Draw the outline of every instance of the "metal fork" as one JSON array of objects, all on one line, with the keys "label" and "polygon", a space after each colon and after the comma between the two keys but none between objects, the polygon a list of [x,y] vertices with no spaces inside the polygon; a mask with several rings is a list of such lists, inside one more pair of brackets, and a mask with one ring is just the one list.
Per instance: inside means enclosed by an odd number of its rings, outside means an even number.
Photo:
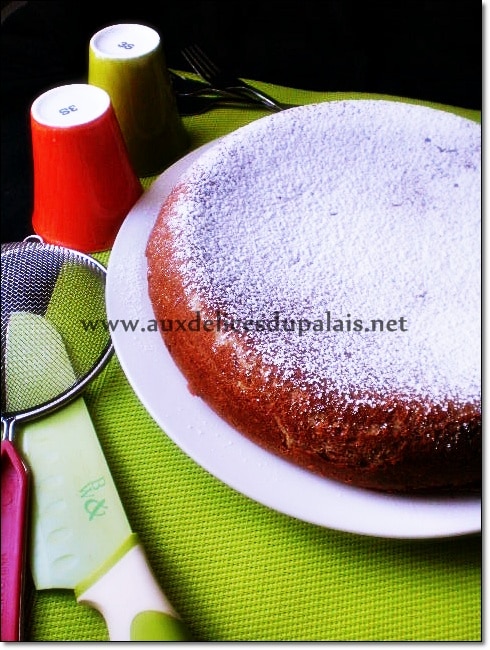
[{"label": "metal fork", "polygon": [[290,107],[277,101],[268,95],[258,90],[234,75],[228,73],[220,68],[203,52],[199,46],[194,44],[182,49],[182,55],[196,73],[207,81],[212,87],[232,92],[236,95],[251,99],[263,105],[270,110],[276,111],[280,111]]},{"label": "metal fork", "polygon": [[257,100],[232,93],[225,90],[215,88],[203,81],[199,81],[185,77],[175,71],[168,69],[173,92],[176,100],[178,111],[182,116],[197,115],[208,111],[217,106],[234,106],[244,108],[248,106],[257,106]]}]

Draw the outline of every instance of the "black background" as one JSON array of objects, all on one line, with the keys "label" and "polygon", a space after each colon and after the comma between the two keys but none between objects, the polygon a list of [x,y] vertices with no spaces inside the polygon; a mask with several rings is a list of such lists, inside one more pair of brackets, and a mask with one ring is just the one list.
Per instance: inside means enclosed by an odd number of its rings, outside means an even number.
[{"label": "black background", "polygon": [[31,103],[39,94],[56,85],[86,81],[88,44],[91,35],[103,27],[120,22],[137,22],[154,27],[160,33],[168,67],[184,70],[189,69],[180,53],[181,47],[197,42],[210,56],[232,68],[240,76],[309,90],[374,92],[415,98],[475,109],[482,109],[482,5],[473,0],[399,1],[265,0],[216,1],[175,0],[147,2],[138,0],[129,6],[104,2],[2,2],[2,177],[1,198],[2,241],[16,241],[31,233],[32,179],[28,118]]}]

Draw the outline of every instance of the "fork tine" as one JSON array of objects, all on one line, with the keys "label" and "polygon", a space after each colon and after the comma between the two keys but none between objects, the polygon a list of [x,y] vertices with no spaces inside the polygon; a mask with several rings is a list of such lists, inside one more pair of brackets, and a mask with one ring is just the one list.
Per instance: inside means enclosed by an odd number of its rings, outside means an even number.
[{"label": "fork tine", "polygon": [[200,62],[208,68],[212,74],[218,74],[222,71],[218,67],[201,49],[198,45],[195,45],[194,48],[196,54],[199,58]]},{"label": "fork tine", "polygon": [[197,45],[190,45],[182,50],[182,53],[195,72],[204,78],[212,84],[216,76],[220,74],[220,70],[204,53]]},{"label": "fork tine", "polygon": [[193,54],[192,50],[189,48],[183,48],[182,50],[182,54],[191,67],[194,71],[194,72],[200,76],[202,76],[201,71],[197,69],[196,63]]},{"label": "fork tine", "polygon": [[213,69],[209,64],[205,57],[202,57],[200,50],[195,45],[192,50],[192,54],[195,67],[200,71],[201,75],[209,80],[215,76]]}]

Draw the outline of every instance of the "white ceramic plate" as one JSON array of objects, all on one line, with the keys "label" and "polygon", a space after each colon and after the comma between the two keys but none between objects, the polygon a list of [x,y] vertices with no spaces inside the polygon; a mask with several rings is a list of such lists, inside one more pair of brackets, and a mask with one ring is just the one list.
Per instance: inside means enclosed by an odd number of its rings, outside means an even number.
[{"label": "white ceramic plate", "polygon": [[316,525],[358,534],[392,538],[436,538],[478,533],[481,529],[481,500],[478,496],[436,497],[393,496],[348,486],[318,477],[263,450],[240,434],[215,414],[201,399],[190,394],[185,379],[175,365],[158,332],[148,332],[145,327],[154,317],[147,292],[145,248],[149,234],[163,201],[182,173],[212,142],[184,157],[160,176],[129,213],[116,239],[109,261],[107,283],[107,302],[108,320],[139,321],[135,331],[126,331],[122,325],[115,328],[113,334],[115,350],[124,371],[135,392],[147,410],[168,436],[197,463],[226,484],[252,499],[279,512]]}]

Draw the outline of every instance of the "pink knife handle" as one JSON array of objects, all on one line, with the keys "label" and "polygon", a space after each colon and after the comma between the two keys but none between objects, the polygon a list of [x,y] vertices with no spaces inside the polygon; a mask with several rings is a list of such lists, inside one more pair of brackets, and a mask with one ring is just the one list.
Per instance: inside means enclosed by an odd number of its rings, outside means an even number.
[{"label": "pink knife handle", "polygon": [[27,470],[19,454],[10,440],[2,440],[1,445],[1,641],[19,641],[21,636],[21,619],[25,562],[26,536],[26,525],[28,502],[28,479]]}]

